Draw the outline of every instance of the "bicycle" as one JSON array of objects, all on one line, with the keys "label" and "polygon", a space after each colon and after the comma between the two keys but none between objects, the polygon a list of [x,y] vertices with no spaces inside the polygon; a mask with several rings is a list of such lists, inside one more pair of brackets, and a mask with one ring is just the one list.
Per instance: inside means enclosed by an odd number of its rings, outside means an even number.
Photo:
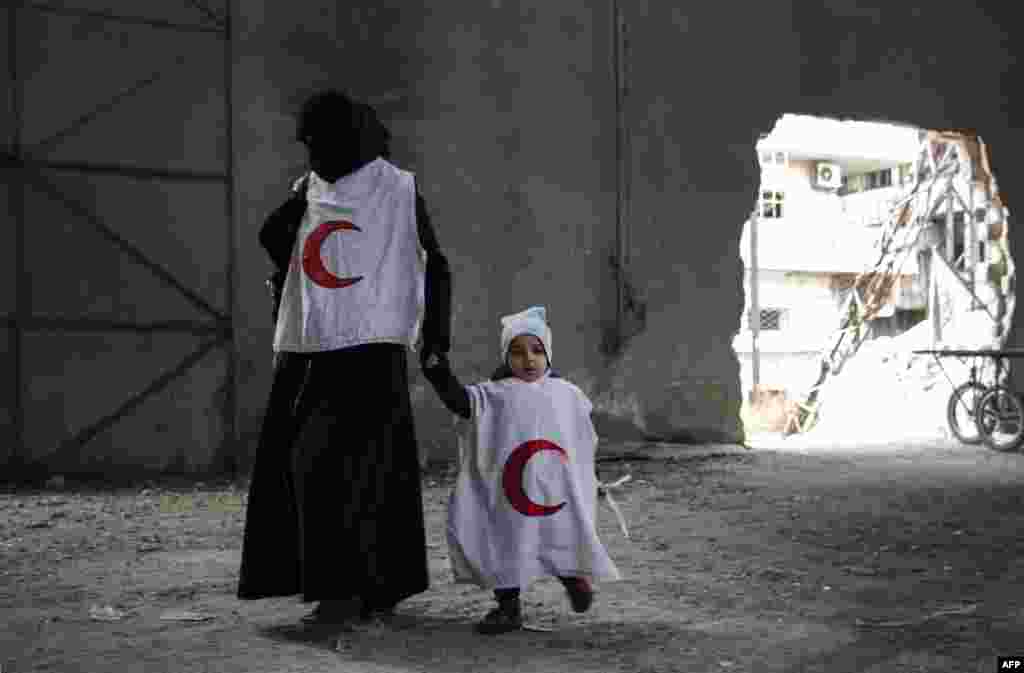
[{"label": "bicycle", "polygon": [[1004,350],[932,350],[912,351],[916,354],[930,354],[938,358],[942,356],[991,358],[995,366],[993,385],[985,385],[977,375],[978,366],[972,366],[969,380],[955,387],[947,403],[947,422],[953,435],[964,444],[984,444],[994,450],[1003,452],[1015,450],[1024,443],[1024,402],[1019,394],[1009,388],[1005,383],[1005,374],[1009,370],[1002,360],[1017,357],[1024,357],[1024,349],[1008,349]]},{"label": "bicycle", "polygon": [[971,366],[970,371],[970,377],[968,381],[955,387],[947,402],[946,411],[947,423],[951,432],[960,442],[970,445],[975,445],[983,443],[985,434],[978,425],[976,411],[981,400],[993,387],[983,384],[977,376],[977,366]]}]

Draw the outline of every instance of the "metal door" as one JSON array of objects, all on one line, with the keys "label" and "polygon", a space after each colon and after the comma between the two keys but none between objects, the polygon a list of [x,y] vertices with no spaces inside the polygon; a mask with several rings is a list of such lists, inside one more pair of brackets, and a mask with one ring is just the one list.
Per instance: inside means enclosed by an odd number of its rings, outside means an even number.
[{"label": "metal door", "polygon": [[3,111],[5,220],[0,227],[0,297],[2,370],[0,464],[12,470],[31,462],[68,472],[231,469],[235,433],[234,350],[232,334],[233,258],[231,191],[230,15],[228,1],[61,0],[57,2],[14,2],[6,11],[8,38],[5,54],[10,104]]}]

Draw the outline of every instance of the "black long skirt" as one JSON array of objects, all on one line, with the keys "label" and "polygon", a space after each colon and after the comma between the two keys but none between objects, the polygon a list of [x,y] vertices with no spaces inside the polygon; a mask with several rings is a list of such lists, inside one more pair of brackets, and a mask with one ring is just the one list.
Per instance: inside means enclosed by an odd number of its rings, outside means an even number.
[{"label": "black long skirt", "polygon": [[394,344],[367,344],[330,352],[285,357],[276,371],[250,487],[238,595],[243,600],[301,594],[304,601],[360,597],[375,605],[389,605],[426,590],[429,582],[420,470],[409,389],[405,346]]}]

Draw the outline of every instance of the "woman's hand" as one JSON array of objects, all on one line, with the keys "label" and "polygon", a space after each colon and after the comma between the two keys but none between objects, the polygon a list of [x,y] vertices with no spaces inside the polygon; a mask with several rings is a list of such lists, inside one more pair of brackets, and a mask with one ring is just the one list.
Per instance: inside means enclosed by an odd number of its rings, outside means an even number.
[{"label": "woman's hand", "polygon": [[449,367],[447,355],[432,348],[424,346],[420,352],[420,362],[422,370],[433,369],[440,367]]}]

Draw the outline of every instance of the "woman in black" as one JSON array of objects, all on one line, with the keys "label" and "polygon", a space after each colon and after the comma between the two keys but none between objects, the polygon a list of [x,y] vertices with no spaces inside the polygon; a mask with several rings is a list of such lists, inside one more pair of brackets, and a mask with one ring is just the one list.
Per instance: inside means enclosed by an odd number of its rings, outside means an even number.
[{"label": "woman in black", "polygon": [[[250,489],[238,592],[239,599],[251,599],[301,594],[304,601],[320,601],[307,620],[335,622],[390,614],[401,600],[428,589],[428,571],[419,461],[409,390],[406,346],[395,343],[365,343],[335,350],[308,353],[280,352],[275,359],[275,375],[261,433]],[[318,93],[302,106],[297,137],[307,147],[310,169],[330,184],[387,155],[389,135],[370,106],[355,103],[338,91]],[[421,360],[450,351],[451,275],[431,226],[425,202],[416,191],[416,230],[427,257],[425,276],[425,312],[421,334]],[[298,225],[305,211],[303,182],[289,200],[268,219],[259,237],[277,267],[277,288],[288,270]]]}]

